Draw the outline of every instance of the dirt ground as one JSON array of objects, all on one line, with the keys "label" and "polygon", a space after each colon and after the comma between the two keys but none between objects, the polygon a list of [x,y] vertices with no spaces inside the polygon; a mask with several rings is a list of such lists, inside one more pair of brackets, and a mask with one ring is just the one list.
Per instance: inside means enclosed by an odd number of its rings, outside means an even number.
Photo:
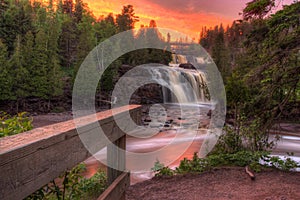
[{"label": "dirt ground", "polygon": [[300,173],[294,172],[283,172],[281,171],[268,169],[260,173],[256,173],[256,178],[253,182],[245,172],[245,168],[224,168],[222,169],[217,169],[201,174],[196,174],[180,175],[172,177],[154,177],[153,179],[130,186],[126,193],[127,200],[157,200],[161,199],[168,200],[227,200],[229,199],[234,200],[300,200]]},{"label": "dirt ground", "polygon": [[34,128],[36,128],[44,126],[61,122],[73,119],[71,112],[64,112],[62,113],[51,113],[42,115],[32,116],[33,120],[33,122],[32,123]]}]

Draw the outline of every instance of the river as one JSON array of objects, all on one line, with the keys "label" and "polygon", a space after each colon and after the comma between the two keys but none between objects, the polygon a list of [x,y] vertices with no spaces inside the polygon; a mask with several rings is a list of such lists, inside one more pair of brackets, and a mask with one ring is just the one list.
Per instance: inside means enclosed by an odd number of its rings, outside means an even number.
[{"label": "river", "polygon": [[[154,167],[155,160],[153,157],[149,158],[146,153],[154,152],[160,162],[166,164],[170,167],[173,168],[177,167],[182,159],[185,158],[192,159],[194,152],[198,152],[203,142],[206,135],[209,122],[209,116],[207,115],[208,107],[202,107],[201,114],[197,117],[201,118],[200,123],[203,125],[196,130],[187,129],[183,127],[184,124],[188,124],[188,119],[183,119],[177,116],[178,110],[171,109],[172,111],[167,116],[167,120],[174,120],[171,127],[163,128],[156,134],[148,138],[140,138],[129,136],[127,138],[126,148],[127,152],[126,163],[126,168],[130,170],[131,174],[131,185],[151,178],[155,175],[151,171],[151,167]],[[286,124],[282,124],[281,128],[284,130],[280,140],[273,151],[273,155],[286,155],[287,152],[293,152],[294,155],[293,159],[300,161],[300,125]],[[96,154],[97,159],[92,157],[86,160],[87,172],[85,176],[89,177],[93,175],[99,167],[106,169],[105,165],[96,160],[99,159],[104,163],[106,162],[106,149],[104,149]],[[137,157],[131,153],[136,153],[142,156],[145,155],[144,158]],[[273,140],[276,138],[272,134],[269,139]],[[163,150],[166,146],[168,147],[165,151]]]}]

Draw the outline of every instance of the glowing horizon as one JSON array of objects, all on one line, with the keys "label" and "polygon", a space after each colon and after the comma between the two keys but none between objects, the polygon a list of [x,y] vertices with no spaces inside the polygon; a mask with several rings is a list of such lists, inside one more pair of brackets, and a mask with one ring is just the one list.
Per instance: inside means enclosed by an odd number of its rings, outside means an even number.
[{"label": "glowing horizon", "polygon": [[[137,1],[131,0],[83,0],[83,2],[87,4],[89,8],[97,19],[105,18],[108,14],[113,13],[114,17],[122,12],[123,6],[129,5],[133,5],[136,17],[137,15],[140,21],[135,24],[135,29],[139,29],[142,25],[147,26],[151,20],[155,20],[158,27],[161,28],[171,29],[187,35],[196,41],[198,41],[202,27],[213,28],[218,25],[222,24],[224,28],[231,25],[233,21],[242,18],[241,13],[247,2],[252,0],[228,0],[225,2],[222,0],[217,0],[210,2],[203,0],[167,0],[163,1],[159,0],[141,0]],[[283,5],[291,4],[294,0],[276,0],[276,7],[273,13],[277,10],[282,8]],[[49,2],[49,0],[38,0],[44,3]]]},{"label": "glowing horizon", "polygon": [[[136,23],[135,28],[140,28],[141,25],[148,25],[151,19],[156,21],[158,27],[163,28],[173,29],[186,34],[198,41],[200,32],[202,27],[206,26],[207,28],[214,27],[221,24],[225,27],[232,24],[233,21],[242,18],[239,14],[250,0],[228,0],[225,2],[221,0],[217,0],[210,2],[203,0],[167,0],[163,1],[159,0],[141,0],[137,1],[131,0],[84,0],[97,18],[101,16],[106,16],[110,13],[117,14],[121,13],[123,6],[128,5],[133,5],[136,14],[139,18],[140,22]],[[293,2],[293,0],[283,0],[278,3],[277,7],[281,6],[285,4],[289,4]]]},{"label": "glowing horizon", "polygon": [[232,23],[234,19],[233,17],[229,17],[223,14],[207,13],[203,11],[191,11],[196,8],[192,8],[191,4],[185,9],[190,10],[188,14],[183,9],[182,11],[175,8],[169,9],[167,8],[167,4],[163,6],[154,0],[147,0],[135,1],[131,0],[127,1],[123,0],[119,1],[111,0],[112,1],[104,0],[85,0],[89,7],[97,17],[103,16],[107,16],[109,13],[113,13],[115,15],[121,13],[123,6],[129,4],[133,6],[135,10],[136,16],[138,16],[140,21],[136,23],[135,28],[140,28],[141,25],[148,25],[151,19],[156,21],[158,27],[164,28],[173,29],[186,34],[193,38],[197,40],[199,39],[199,34],[201,30],[202,26],[213,27],[222,23],[225,26]]}]

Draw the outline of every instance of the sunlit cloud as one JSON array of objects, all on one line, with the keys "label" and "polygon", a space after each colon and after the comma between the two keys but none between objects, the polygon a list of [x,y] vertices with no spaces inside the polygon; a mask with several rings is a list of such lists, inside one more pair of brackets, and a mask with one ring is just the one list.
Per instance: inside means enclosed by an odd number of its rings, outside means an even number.
[{"label": "sunlit cloud", "polygon": [[[142,25],[148,25],[151,19],[154,19],[159,27],[173,29],[186,34],[193,38],[198,39],[200,30],[204,26],[208,27],[213,27],[222,23],[225,27],[233,22],[233,20],[242,18],[239,14],[250,0],[215,0],[211,1],[205,0],[143,0],[136,1],[132,0],[85,0],[96,16],[107,15],[110,13],[119,14],[124,6],[129,4],[134,6],[136,15],[139,16],[140,21],[136,24],[136,28],[138,28]],[[289,4],[293,2],[293,0],[278,0],[279,2],[277,6],[280,7],[284,4]]]}]

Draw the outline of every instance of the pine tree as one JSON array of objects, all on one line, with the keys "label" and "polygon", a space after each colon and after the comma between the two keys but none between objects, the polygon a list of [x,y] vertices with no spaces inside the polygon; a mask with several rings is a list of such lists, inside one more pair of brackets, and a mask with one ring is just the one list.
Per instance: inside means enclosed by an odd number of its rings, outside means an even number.
[{"label": "pine tree", "polygon": [[34,51],[33,55],[31,77],[32,75],[31,82],[31,88],[33,89],[32,94],[34,97],[38,97],[42,99],[49,99],[48,92],[50,90],[48,81],[47,80],[48,63],[47,48],[47,39],[44,30],[39,30],[39,31],[36,36],[35,41]]},{"label": "pine tree", "polygon": [[111,13],[103,20],[99,21],[96,23],[95,23],[94,27],[96,38],[98,43],[101,42],[117,33],[117,26],[114,21],[114,19],[112,13]]},{"label": "pine tree", "polygon": [[75,0],[75,4],[74,17],[75,23],[77,23],[77,24],[81,22],[85,11],[84,4],[82,0]]},{"label": "pine tree", "polygon": [[258,19],[260,20],[264,18],[263,17],[267,15],[275,5],[275,0],[253,0],[250,2],[248,2],[246,7],[244,8],[243,12],[243,16],[245,20]]},{"label": "pine tree", "polygon": [[49,68],[47,79],[50,86],[50,90],[48,92],[50,97],[55,97],[61,95],[62,95],[63,91],[62,74],[59,56],[59,52],[58,43],[60,34],[61,26],[60,22],[59,21],[59,16],[55,15],[54,11],[47,14],[49,15],[47,21],[48,26],[47,33],[47,44],[48,66],[48,70]]},{"label": "pine tree", "polygon": [[0,70],[0,86],[1,84],[0,91],[0,101],[7,100],[11,100],[12,98],[12,87],[13,75],[11,72],[11,71],[8,59],[8,53],[6,45],[0,40],[0,61],[1,65]]},{"label": "pine tree", "polygon": [[82,19],[80,23],[78,24],[79,38],[77,50],[76,72],[82,62],[88,54],[96,45],[96,41],[95,30],[93,24],[95,23],[95,19],[87,13],[82,16]]},{"label": "pine tree", "polygon": [[73,20],[74,19],[69,16],[65,16],[62,22],[61,29],[61,36],[59,42],[59,46],[62,62],[61,62],[63,67],[71,68],[74,64],[76,61],[76,51],[78,43],[77,36],[78,31],[77,26]]},{"label": "pine tree", "polygon": [[128,6],[123,6],[123,9],[121,14],[118,14],[116,20],[118,28],[118,32],[121,32],[133,29],[135,24],[135,23],[139,21],[137,16],[135,16],[134,9],[132,5],[126,5]]},{"label": "pine tree", "polygon": [[215,36],[212,49],[212,58],[213,58],[215,63],[221,72],[222,75],[224,79],[225,81],[225,79],[228,74],[230,70],[229,57],[228,51],[225,44],[224,34],[224,29],[221,23],[220,27],[216,26],[214,32]]},{"label": "pine tree", "polygon": [[30,77],[28,71],[24,65],[24,62],[22,49],[24,49],[22,46],[21,40],[21,36],[17,34],[17,36],[14,47],[14,52],[10,60],[11,69],[11,73],[15,76],[14,77],[12,88],[13,93],[12,98],[13,100],[17,100],[16,105],[16,110],[18,113],[19,109],[20,104],[21,105],[25,106],[24,103],[25,103],[24,99],[30,95],[29,86],[30,88],[29,81]]},{"label": "pine tree", "polygon": [[10,56],[13,54],[15,41],[16,41],[17,35],[20,35],[22,38],[29,30],[33,30],[32,24],[31,13],[29,12],[31,7],[29,1],[18,1],[12,2],[12,1],[8,4],[9,6],[7,7],[7,3],[4,1],[3,7],[1,9],[5,12],[0,12],[0,37],[2,40],[6,45]]}]

